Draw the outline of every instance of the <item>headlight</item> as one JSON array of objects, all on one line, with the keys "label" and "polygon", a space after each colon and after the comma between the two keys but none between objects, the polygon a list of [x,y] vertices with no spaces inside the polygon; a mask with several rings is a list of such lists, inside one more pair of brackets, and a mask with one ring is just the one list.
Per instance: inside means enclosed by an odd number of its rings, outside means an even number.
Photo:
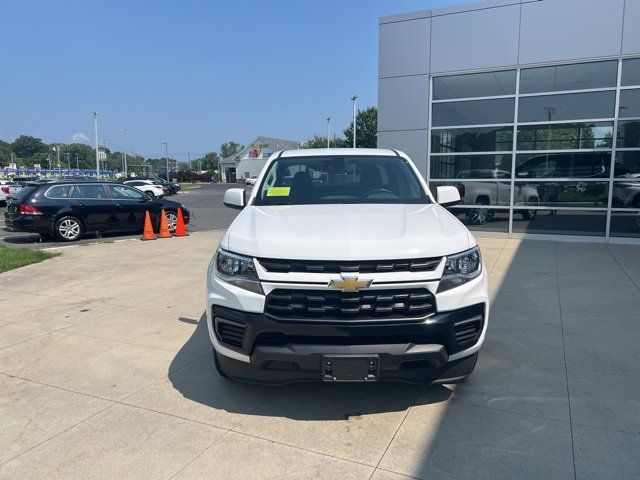
[{"label": "headlight", "polygon": [[255,267],[253,258],[235,254],[219,249],[216,254],[215,263],[215,271],[218,277],[227,282],[244,289],[264,295]]},{"label": "headlight", "polygon": [[454,255],[447,256],[446,259],[444,272],[438,288],[438,293],[457,287],[477,277],[481,271],[481,256],[477,246],[471,249]]}]

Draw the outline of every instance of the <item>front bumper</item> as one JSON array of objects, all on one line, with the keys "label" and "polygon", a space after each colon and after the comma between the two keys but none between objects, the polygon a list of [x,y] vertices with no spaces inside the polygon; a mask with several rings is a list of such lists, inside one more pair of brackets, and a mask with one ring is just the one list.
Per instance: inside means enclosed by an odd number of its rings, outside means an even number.
[{"label": "front bumper", "polygon": [[[264,313],[264,296],[235,287],[215,277],[207,282],[207,321],[210,338],[218,357],[218,361],[226,373],[233,378],[263,383],[281,383],[303,380],[322,380],[323,355],[376,355],[379,359],[379,380],[395,380],[425,383],[452,381],[468,375],[473,369],[480,348],[485,338],[489,314],[487,277],[483,266],[482,274],[469,283],[436,295],[437,313],[424,318],[410,321],[378,320],[363,323],[310,321],[306,319],[287,321],[277,320]],[[419,286],[437,292],[437,282],[427,281],[395,286],[399,289]],[[471,322],[476,325],[477,333],[470,339],[460,334]],[[263,283],[266,291],[273,287],[282,288],[281,284],[271,286]],[[229,328],[221,335],[220,324]],[[381,284],[378,288],[390,288]]]}]

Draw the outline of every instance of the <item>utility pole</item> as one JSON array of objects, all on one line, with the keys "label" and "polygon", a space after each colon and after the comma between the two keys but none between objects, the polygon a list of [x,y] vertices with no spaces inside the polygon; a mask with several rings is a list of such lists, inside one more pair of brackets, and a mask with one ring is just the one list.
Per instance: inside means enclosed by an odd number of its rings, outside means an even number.
[{"label": "utility pole", "polygon": [[356,101],[358,97],[355,94],[351,99],[353,103],[353,148],[356,148],[356,115],[357,111],[356,106]]},{"label": "utility pole", "polygon": [[58,143],[55,148],[57,155],[57,161],[58,175],[62,174],[61,173],[60,154],[60,146]]},{"label": "utility pole", "polygon": [[127,130],[125,129],[120,129],[121,133],[122,155],[123,173],[124,171],[125,179],[127,176],[127,157],[125,145],[125,138]]},{"label": "utility pole", "polygon": [[327,148],[330,148],[330,123],[331,117],[327,117],[326,122],[327,120]]},{"label": "utility pole", "polygon": [[70,155],[72,155],[68,152],[66,152],[65,154],[65,158],[66,157],[69,169],[69,171],[71,170]]},{"label": "utility pole", "polygon": [[79,158],[76,154],[76,169],[79,170]]},{"label": "utility pole", "polygon": [[169,181],[169,163],[168,148],[168,144],[167,142],[163,142],[163,144],[165,148],[165,152],[166,168],[166,180]]},{"label": "utility pole", "polygon": [[100,173],[99,155],[98,138],[98,122],[97,120],[98,114],[94,109],[93,114],[94,118],[95,140],[96,163],[96,178],[99,179]]}]

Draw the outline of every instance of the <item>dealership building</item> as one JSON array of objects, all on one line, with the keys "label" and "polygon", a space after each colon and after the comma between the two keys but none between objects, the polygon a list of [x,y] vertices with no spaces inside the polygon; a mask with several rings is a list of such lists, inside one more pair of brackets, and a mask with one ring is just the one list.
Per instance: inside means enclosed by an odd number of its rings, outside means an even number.
[{"label": "dealership building", "polygon": [[491,235],[518,237],[575,238],[614,242],[640,242],[640,0],[492,0],[484,2],[383,17],[379,22],[379,96],[378,147],[401,149],[411,156],[431,187],[454,184],[461,193],[462,202],[452,210],[469,228]]}]

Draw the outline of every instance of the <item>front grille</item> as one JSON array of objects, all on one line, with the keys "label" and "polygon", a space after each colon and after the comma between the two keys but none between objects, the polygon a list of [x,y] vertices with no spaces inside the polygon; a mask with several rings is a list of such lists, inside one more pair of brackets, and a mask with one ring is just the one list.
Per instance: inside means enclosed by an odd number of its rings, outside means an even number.
[{"label": "front grille", "polygon": [[443,338],[437,334],[391,335],[347,336],[336,336],[328,335],[316,336],[288,335],[277,332],[266,332],[258,335],[255,342],[256,346],[281,346],[289,344],[304,345],[368,345],[391,344],[414,344],[418,345],[429,344],[443,344]]},{"label": "front grille", "polygon": [[482,330],[483,322],[483,317],[479,315],[455,323],[453,328],[456,340],[459,346],[463,346],[473,344],[477,341],[479,335]]},{"label": "front grille", "polygon": [[306,319],[329,320],[365,320],[423,318],[435,312],[435,300],[433,296],[427,289],[368,290],[354,293],[324,290],[298,290],[278,289],[273,291],[267,296],[265,304],[265,313],[277,318],[285,320]]},{"label": "front grille", "polygon": [[219,337],[223,342],[239,347],[241,347],[243,343],[245,332],[245,325],[235,322],[216,318],[216,330]]},{"label": "front grille", "polygon": [[441,258],[423,258],[419,259],[393,260],[359,261],[316,261],[294,260],[268,259],[257,259],[265,270],[269,272],[286,273],[292,272],[313,273],[340,273],[347,272],[370,273],[401,272],[411,272],[434,271],[440,263]]}]

